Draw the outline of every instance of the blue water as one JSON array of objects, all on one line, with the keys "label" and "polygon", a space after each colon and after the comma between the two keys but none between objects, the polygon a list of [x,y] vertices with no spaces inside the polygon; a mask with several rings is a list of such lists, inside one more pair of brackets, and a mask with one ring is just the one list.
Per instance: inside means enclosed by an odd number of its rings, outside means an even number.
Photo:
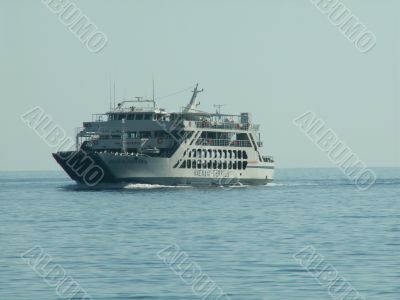
[{"label": "blue water", "polygon": [[278,180],[270,186],[236,188],[229,190],[218,188],[179,188],[141,185],[107,186],[92,190],[76,186],[62,172],[0,172],[0,299],[58,299],[55,288],[47,285],[19,255],[36,246],[40,246],[94,299],[202,299],[193,294],[191,286],[186,284],[157,256],[157,252],[172,243],[176,244],[232,299],[331,299],[326,288],[322,286],[294,260],[293,255],[310,244],[366,299],[400,299],[400,169],[376,169],[379,179],[370,191],[360,192],[335,169],[317,169],[313,170],[280,170],[277,175]]}]

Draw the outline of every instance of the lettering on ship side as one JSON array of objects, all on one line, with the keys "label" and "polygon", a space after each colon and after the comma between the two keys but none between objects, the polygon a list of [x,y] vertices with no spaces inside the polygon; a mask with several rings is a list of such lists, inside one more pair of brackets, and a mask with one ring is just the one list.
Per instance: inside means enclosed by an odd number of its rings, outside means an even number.
[{"label": "lettering on ship side", "polygon": [[219,170],[194,170],[194,176],[197,177],[212,177],[216,178],[225,177],[229,177],[229,171]]}]

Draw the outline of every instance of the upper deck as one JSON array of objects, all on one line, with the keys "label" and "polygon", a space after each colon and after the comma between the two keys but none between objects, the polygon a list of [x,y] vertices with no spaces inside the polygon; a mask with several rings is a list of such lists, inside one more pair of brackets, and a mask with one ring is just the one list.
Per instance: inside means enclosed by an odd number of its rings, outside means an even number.
[{"label": "upper deck", "polygon": [[219,111],[212,113],[197,110],[196,95],[200,92],[196,88],[189,104],[179,112],[168,112],[158,106],[154,99],[145,99],[138,97],[134,99],[122,101],[105,113],[92,115],[92,122],[83,122],[83,128],[78,129],[77,144],[85,145],[94,150],[98,149],[107,150],[129,149],[138,152],[146,148],[157,154],[160,150],[161,155],[168,155],[182,143],[186,143],[188,137],[195,136],[196,140],[192,145],[207,145],[211,147],[223,147],[252,148],[263,147],[259,133],[259,125],[253,124],[251,113],[242,113],[238,115],[224,114]]},{"label": "upper deck", "polygon": [[141,108],[134,106],[125,107],[123,104],[131,103],[131,101],[125,101],[116,108],[104,114],[96,114],[92,115],[92,122],[83,122],[84,131],[91,132],[99,127],[104,131],[114,131],[123,127],[129,129],[137,128],[141,130],[147,129],[152,130],[161,127],[165,128],[181,126],[187,130],[200,129],[207,129],[213,131],[227,131],[231,132],[240,131],[259,131],[259,125],[251,123],[251,113],[242,113],[239,115],[235,115],[215,113],[199,112],[187,112],[183,111],[178,113],[170,113],[163,109],[158,108],[156,104],[150,108]]}]

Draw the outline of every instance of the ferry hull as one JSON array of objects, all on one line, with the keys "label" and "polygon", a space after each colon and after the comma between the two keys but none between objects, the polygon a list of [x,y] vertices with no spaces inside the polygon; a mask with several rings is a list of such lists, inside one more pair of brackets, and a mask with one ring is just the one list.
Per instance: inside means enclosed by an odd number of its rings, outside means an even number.
[{"label": "ferry hull", "polygon": [[178,185],[201,186],[224,186],[240,184],[245,185],[264,185],[273,181],[274,175],[274,170],[273,166],[252,169],[250,166],[247,170],[193,170],[174,169],[171,163],[171,159],[164,158],[144,157],[137,157],[133,156],[107,153],[99,153],[95,152],[89,153],[82,151],[75,151],[54,153],[53,157],[69,176],[73,180],[81,184],[85,184],[89,186],[95,186],[101,183],[132,183],[149,184],[168,185],[173,186]]}]

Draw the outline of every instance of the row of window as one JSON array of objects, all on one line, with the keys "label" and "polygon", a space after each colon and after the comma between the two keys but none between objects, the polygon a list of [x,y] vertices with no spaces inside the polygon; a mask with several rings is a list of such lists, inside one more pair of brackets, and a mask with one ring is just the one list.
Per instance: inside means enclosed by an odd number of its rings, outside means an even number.
[{"label": "row of window", "polygon": [[[140,138],[157,138],[166,139],[170,138],[170,136],[167,132],[163,131],[156,131],[150,132],[152,131],[141,131],[139,132],[127,132],[125,133],[127,138],[129,139]],[[121,139],[121,135],[101,135],[100,139]]]},{"label": "row of window", "polygon": [[247,167],[248,163],[247,161],[241,162],[243,161],[228,161],[206,160],[193,160],[187,159],[189,160],[184,160],[180,167],[180,168],[189,169],[210,169],[231,170],[245,170]]},{"label": "row of window", "polygon": [[248,159],[248,156],[246,151],[236,150],[223,150],[203,149],[192,149],[194,150],[189,150],[188,157],[191,158],[212,158],[231,159]]},{"label": "row of window", "polygon": [[124,120],[122,119],[129,120],[138,120],[136,121],[143,120],[165,121],[166,121],[167,117],[163,115],[159,114],[145,113],[136,113],[134,114],[110,114],[109,116],[109,120],[111,121]]}]

